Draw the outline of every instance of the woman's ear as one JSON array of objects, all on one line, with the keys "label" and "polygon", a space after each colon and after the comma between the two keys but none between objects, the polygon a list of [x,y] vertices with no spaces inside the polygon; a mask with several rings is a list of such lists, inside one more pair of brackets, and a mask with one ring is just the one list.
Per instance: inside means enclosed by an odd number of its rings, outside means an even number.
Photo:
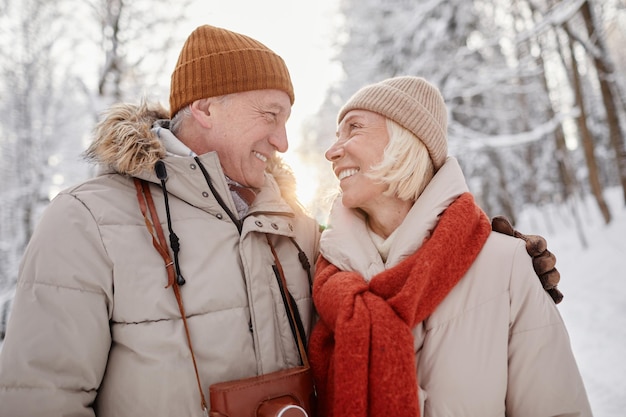
[{"label": "woman's ear", "polygon": [[199,123],[202,127],[207,128],[211,127],[211,121],[210,119],[212,102],[210,98],[196,100],[190,104],[190,108],[192,117]]}]

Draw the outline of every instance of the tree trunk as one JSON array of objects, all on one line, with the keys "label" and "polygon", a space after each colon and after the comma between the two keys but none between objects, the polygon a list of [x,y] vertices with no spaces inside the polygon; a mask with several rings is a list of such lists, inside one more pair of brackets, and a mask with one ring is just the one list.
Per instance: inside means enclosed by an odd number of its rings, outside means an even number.
[{"label": "tree trunk", "polygon": [[[578,184],[572,169],[569,152],[566,145],[565,134],[562,123],[560,123],[554,132],[554,138],[556,150],[556,159],[562,186],[563,200],[566,201],[573,196],[578,188]],[[538,54],[536,60],[539,67],[543,69],[541,77],[541,81],[547,97],[549,105],[547,109],[548,119],[554,119],[556,115],[552,101],[549,99],[550,95],[550,89],[546,73],[549,71],[543,58],[543,54],[546,49],[545,44],[539,36],[537,43],[542,52]],[[558,44],[558,34],[554,32],[549,32],[555,35],[554,41]],[[529,6],[534,14],[537,12],[530,1]],[[563,54],[559,47],[557,53],[561,54],[561,60],[564,64]]]},{"label": "tree trunk", "polygon": [[501,207],[504,216],[508,218],[511,223],[515,226],[517,219],[517,214],[515,210],[513,197],[509,191],[509,187],[506,178],[506,169],[501,157],[495,149],[487,148],[486,152],[498,173],[498,183],[499,187],[496,193],[497,200]]},{"label": "tree trunk", "polygon": [[611,214],[608,206],[604,198],[601,184],[599,179],[597,163],[594,152],[594,140],[586,122],[587,115],[583,98],[582,87],[578,68],[578,64],[575,56],[574,43],[573,39],[569,36],[569,44],[571,56],[571,61],[572,79],[577,106],[579,107],[580,113],[577,119],[581,138],[588,170],[588,176],[591,189],[606,224],[610,223],[611,219]]},{"label": "tree trunk", "polygon": [[606,117],[609,131],[610,143],[614,150],[621,184],[623,192],[624,202],[626,205],[626,148],[620,134],[619,117],[617,112],[616,101],[612,92],[618,89],[612,89],[610,84],[614,82],[613,78],[614,68],[609,58],[603,35],[603,29],[597,28],[593,10],[589,0],[581,5],[581,12],[586,26],[589,39],[593,42],[599,53],[591,53],[596,70],[601,90],[604,107],[606,111]]}]

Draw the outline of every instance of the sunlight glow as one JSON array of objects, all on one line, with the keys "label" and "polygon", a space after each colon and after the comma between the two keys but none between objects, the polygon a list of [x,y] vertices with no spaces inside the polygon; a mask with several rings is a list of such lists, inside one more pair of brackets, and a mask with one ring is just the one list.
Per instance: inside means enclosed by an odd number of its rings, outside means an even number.
[{"label": "sunlight glow", "polygon": [[288,153],[284,154],[284,159],[289,165],[293,171],[296,178],[297,186],[296,193],[297,191],[298,200],[306,207],[311,207],[314,202],[319,184],[318,168],[304,162],[301,159],[297,154]]}]

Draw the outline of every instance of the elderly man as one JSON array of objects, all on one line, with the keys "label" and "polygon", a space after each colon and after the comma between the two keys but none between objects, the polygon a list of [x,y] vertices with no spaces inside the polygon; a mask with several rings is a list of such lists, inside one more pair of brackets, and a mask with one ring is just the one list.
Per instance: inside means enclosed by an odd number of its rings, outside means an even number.
[{"label": "elderly man", "polygon": [[[0,402],[3,416],[201,416],[201,392],[214,383],[268,373],[300,364],[300,357],[283,298],[291,296],[297,304],[295,328],[309,332],[312,316],[309,269],[317,253],[319,225],[304,213],[294,198],[295,180],[275,154],[287,150],[286,124],[295,98],[289,72],[281,57],[255,39],[217,27],[201,26],[188,37],[171,78],[170,115],[156,105],[115,105],[97,126],[96,136],[86,155],[100,165],[102,171],[94,178],[60,193],[47,208],[24,256],[12,315],[0,362]],[[164,245],[159,243],[157,225],[170,225]],[[275,265],[282,266],[288,289],[279,286]],[[185,330],[187,326],[193,350],[191,354]],[[182,322],[181,306],[187,323]],[[153,205],[156,219],[149,212]]]}]

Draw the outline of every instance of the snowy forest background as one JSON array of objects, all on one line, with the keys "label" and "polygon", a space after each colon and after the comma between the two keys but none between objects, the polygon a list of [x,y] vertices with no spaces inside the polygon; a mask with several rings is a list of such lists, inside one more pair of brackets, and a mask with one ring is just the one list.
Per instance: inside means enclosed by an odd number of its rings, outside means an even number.
[{"label": "snowy forest background", "polygon": [[[422,75],[440,88],[449,107],[449,153],[457,156],[479,203],[490,216],[504,214],[524,232],[542,233],[558,257],[566,297],[561,307],[575,346],[581,348],[581,356],[602,355],[603,349],[586,350],[581,332],[598,326],[577,327],[586,303],[607,303],[607,298],[586,300],[582,288],[595,280],[611,290],[610,305],[602,308],[608,315],[597,317],[626,329],[626,263],[604,270],[572,267],[562,261],[595,263],[626,257],[626,0],[337,0],[338,17],[334,35],[335,59],[343,73],[326,91],[322,105],[298,127],[298,144],[293,151],[317,182],[316,197],[306,204],[313,215],[323,224],[336,182],[322,154],[334,139],[336,113],[341,104],[362,85],[400,74]],[[0,0],[0,176],[3,181],[0,191],[0,341],[4,335],[20,259],[42,210],[59,190],[93,174],[80,157],[102,110],[116,101],[138,101],[142,96],[167,103],[169,78],[179,50],[190,30],[181,32],[177,26],[196,17],[189,11],[203,0],[180,0],[175,7],[167,0]],[[610,329],[600,335],[616,361],[601,372],[581,364],[596,416],[622,416],[626,405],[625,330]],[[596,275],[583,280],[577,270]],[[611,248],[604,251],[607,237],[612,235]]]}]

